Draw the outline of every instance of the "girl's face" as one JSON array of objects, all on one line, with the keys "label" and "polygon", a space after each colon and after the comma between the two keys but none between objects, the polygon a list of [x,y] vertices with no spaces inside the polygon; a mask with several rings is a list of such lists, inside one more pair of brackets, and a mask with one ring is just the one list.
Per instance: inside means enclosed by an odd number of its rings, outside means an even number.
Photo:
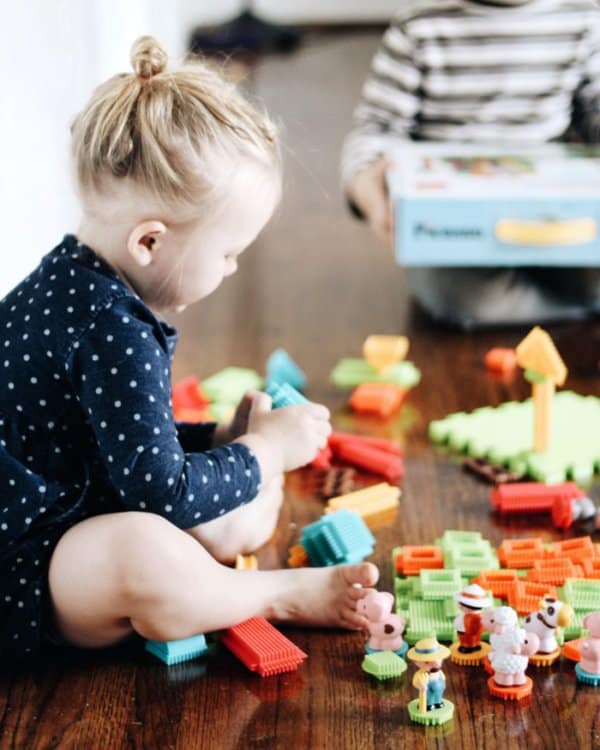
[{"label": "girl's face", "polygon": [[161,240],[153,262],[152,279],[146,278],[145,282],[137,291],[149,306],[161,311],[172,310],[180,311],[188,305],[206,297],[218,288],[225,278],[237,272],[239,255],[254,241],[271,217],[280,197],[280,183],[275,169],[269,173],[264,167],[243,162],[233,175],[227,186],[227,197],[212,216],[194,218],[184,223],[169,226]]}]

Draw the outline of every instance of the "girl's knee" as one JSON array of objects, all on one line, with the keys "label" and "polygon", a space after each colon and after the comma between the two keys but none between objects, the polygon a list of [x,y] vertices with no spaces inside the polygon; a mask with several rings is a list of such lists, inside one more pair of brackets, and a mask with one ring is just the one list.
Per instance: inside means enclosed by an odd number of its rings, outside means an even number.
[{"label": "girl's knee", "polygon": [[168,586],[169,577],[181,575],[185,557],[183,546],[184,534],[164,518],[150,513],[129,512],[122,514],[123,518],[113,538],[112,550],[118,565],[118,581],[123,594],[127,599],[148,600],[162,597]]}]

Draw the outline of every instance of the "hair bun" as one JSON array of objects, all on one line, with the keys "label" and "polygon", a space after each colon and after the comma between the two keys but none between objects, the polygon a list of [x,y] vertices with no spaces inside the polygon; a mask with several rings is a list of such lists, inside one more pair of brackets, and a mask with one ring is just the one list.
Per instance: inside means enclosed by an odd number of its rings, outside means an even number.
[{"label": "hair bun", "polygon": [[130,59],[133,70],[138,77],[145,79],[149,79],[165,70],[168,58],[166,51],[158,41],[152,36],[141,36],[133,43],[130,54]]}]

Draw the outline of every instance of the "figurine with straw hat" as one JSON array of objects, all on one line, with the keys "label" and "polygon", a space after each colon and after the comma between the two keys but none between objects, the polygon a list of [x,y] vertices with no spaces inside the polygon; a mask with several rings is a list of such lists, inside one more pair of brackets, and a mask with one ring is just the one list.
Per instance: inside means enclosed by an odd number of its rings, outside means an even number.
[{"label": "figurine with straw hat", "polygon": [[446,683],[444,674],[441,669],[443,661],[451,655],[449,649],[439,643],[435,637],[431,637],[420,640],[407,652],[407,658],[415,663],[418,667],[412,683],[419,693],[419,697],[408,704],[409,715],[412,721],[423,724],[438,725],[448,722],[453,718],[454,706],[452,702],[443,699]]}]

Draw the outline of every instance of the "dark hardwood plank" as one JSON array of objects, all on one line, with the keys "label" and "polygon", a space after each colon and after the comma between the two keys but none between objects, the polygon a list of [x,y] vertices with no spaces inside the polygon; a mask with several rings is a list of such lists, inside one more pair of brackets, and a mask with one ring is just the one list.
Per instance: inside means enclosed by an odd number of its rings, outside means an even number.
[{"label": "dark hardwood plank", "polygon": [[[381,566],[382,588],[391,589],[390,550],[399,543],[429,543],[446,528],[479,529],[495,544],[507,535],[536,533],[549,540],[559,536],[547,523],[523,521],[502,525],[489,514],[488,488],[460,470],[457,460],[431,447],[425,434],[429,420],[455,411],[527,396],[527,386],[520,377],[510,383],[494,382],[485,374],[481,359],[491,345],[515,345],[526,329],[465,334],[432,326],[408,301],[403,273],[364,228],[345,214],[338,188],[339,147],[378,35],[313,36],[295,57],[269,59],[254,73],[253,84],[270,109],[282,119],[286,158],[286,192],[276,219],[242,259],[240,271],[217,294],[175,320],[182,334],[173,374],[205,376],[230,363],[263,369],[265,357],[275,346],[284,345],[305,368],[310,378],[309,395],[333,408],[336,427],[398,438],[407,451],[407,471],[400,511],[394,522],[377,530],[376,562]],[[425,729],[409,723],[405,704],[415,696],[407,674],[399,684],[377,684],[360,671],[364,637],[358,634],[291,629],[289,635],[310,657],[297,673],[266,679],[250,674],[224,649],[203,661],[167,668],[143,654],[139,642],[102,653],[73,653],[48,660],[24,671],[4,670],[0,678],[0,747],[5,748],[328,748],[467,748],[472,750],[600,747],[600,692],[577,686],[569,664],[534,673],[535,691],[529,706],[506,705],[487,696],[484,673],[447,666],[448,696],[458,707],[452,727]],[[396,420],[389,423],[354,418],[345,409],[345,395],[329,384],[328,374],[339,357],[358,355],[363,337],[372,332],[404,332],[412,338],[411,357],[423,370],[423,379]],[[591,323],[555,327],[551,330],[571,369],[567,387],[599,396],[600,325]],[[262,568],[281,564],[302,526],[320,516],[322,504],[307,493],[307,475],[299,472],[289,477],[286,503],[276,536],[259,554]]]}]

